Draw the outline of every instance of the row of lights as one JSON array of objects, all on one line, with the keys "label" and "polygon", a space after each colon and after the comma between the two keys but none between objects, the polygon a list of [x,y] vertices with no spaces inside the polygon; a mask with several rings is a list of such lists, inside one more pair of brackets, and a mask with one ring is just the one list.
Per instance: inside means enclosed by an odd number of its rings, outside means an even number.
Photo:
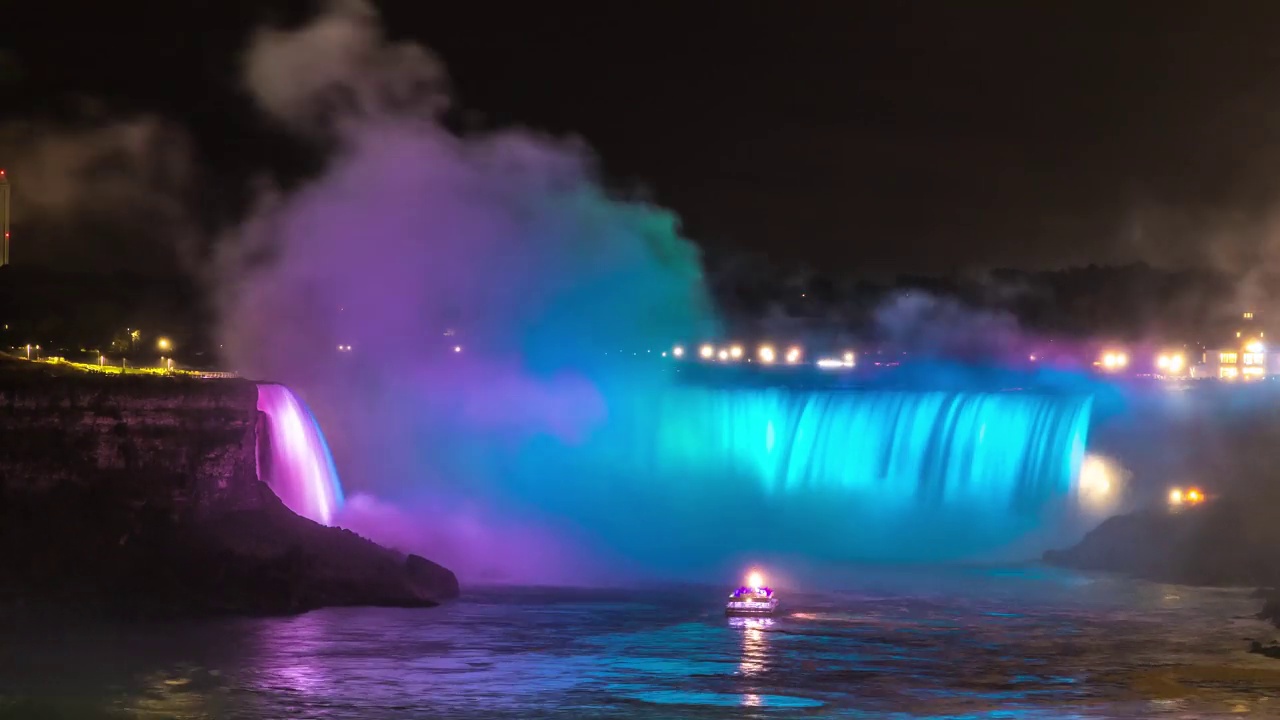
[{"label": "row of lights", "polygon": [[1175,488],[1170,491],[1169,496],[1169,504],[1176,507],[1186,505],[1197,505],[1201,503],[1205,500],[1204,492],[1194,487],[1184,491],[1180,488]]},{"label": "row of lights", "polygon": [[[745,349],[738,344],[717,348],[710,343],[699,346],[698,354],[701,359],[709,361],[732,362],[741,361],[745,355]],[[847,351],[839,358],[820,358],[816,364],[823,368],[854,367],[855,355],[852,351]],[[756,358],[761,364],[772,365],[779,361],[779,354],[773,345],[765,344],[757,347]],[[803,361],[803,350],[798,346],[790,346],[780,360],[789,365],[797,365]],[[686,350],[682,345],[675,345],[670,354],[679,360],[685,356]]]}]

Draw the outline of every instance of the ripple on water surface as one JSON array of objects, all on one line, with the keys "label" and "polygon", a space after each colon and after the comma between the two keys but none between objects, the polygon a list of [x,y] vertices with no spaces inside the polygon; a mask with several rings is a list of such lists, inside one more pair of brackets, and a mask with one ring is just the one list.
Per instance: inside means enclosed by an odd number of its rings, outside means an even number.
[{"label": "ripple on water surface", "polygon": [[653,593],[523,590],[485,590],[436,610],[334,609],[288,618],[30,633],[0,646],[0,715],[7,717],[144,718],[289,718],[406,720],[422,718],[750,718],[755,717],[1020,718],[1208,717],[1233,714],[1280,715],[1269,696],[1280,686],[1280,662],[1246,654],[1242,636],[1270,637],[1270,629],[1248,618],[1257,603],[1243,594],[1110,581],[1060,584],[1044,592],[1008,592],[1006,576],[991,576],[950,589],[937,577],[938,592],[785,595],[787,613],[774,620],[728,620],[721,615],[719,588]]}]

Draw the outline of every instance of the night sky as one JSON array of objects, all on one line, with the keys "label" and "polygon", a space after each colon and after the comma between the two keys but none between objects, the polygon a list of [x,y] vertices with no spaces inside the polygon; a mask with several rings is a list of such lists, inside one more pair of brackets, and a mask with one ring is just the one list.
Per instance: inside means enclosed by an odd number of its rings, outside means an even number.
[{"label": "night sky", "polygon": [[[608,183],[647,195],[680,213],[689,235],[706,246],[766,252],[775,258],[853,273],[928,272],[997,266],[1041,268],[1142,259],[1161,264],[1230,266],[1262,246],[1280,189],[1280,3],[1235,3],[900,3],[444,3],[403,0],[378,3],[391,36],[418,39],[439,54],[452,79],[458,109],[449,119],[462,129],[516,125],[583,137],[599,153]],[[155,115],[190,133],[199,168],[190,185],[202,223],[211,228],[233,221],[250,179],[263,171],[287,180],[314,171],[317,152],[259,115],[240,86],[239,60],[253,27],[307,18],[307,3],[49,1],[5,8],[0,29],[0,122],[38,132],[47,127],[87,127],[124,116]],[[59,231],[28,221],[24,236],[50,234],[35,260],[57,265],[93,244],[116,242],[110,232]]]}]

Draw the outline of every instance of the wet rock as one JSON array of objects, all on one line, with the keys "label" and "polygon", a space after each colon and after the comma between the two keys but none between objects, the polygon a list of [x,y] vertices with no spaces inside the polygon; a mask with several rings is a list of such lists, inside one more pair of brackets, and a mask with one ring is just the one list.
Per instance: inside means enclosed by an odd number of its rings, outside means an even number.
[{"label": "wet rock", "polygon": [[1253,654],[1259,654],[1271,658],[1280,659],[1280,645],[1273,643],[1266,646],[1257,641],[1251,641],[1249,652]]},{"label": "wet rock", "polygon": [[1259,619],[1271,621],[1276,627],[1280,627],[1280,593],[1274,593],[1265,598],[1263,606],[1258,615]]},{"label": "wet rock", "polygon": [[0,565],[0,616],[52,608],[144,618],[220,614],[293,613],[330,605],[430,606],[459,593],[453,573],[425,559],[408,557],[341,529],[322,526],[290,512],[257,476],[257,387],[249,381],[133,376],[98,376],[46,365],[0,360]]},{"label": "wet rock", "polygon": [[1280,555],[1273,550],[1280,542],[1280,526],[1268,520],[1260,522],[1250,503],[1223,498],[1205,505],[1174,514],[1161,507],[1109,518],[1071,548],[1046,552],[1043,559],[1050,564],[1084,570],[1117,572],[1153,581],[1206,586],[1280,586]]}]

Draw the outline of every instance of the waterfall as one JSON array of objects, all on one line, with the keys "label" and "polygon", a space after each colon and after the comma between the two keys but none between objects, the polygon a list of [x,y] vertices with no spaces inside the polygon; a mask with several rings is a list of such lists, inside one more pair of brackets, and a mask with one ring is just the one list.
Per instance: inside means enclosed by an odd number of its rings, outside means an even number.
[{"label": "waterfall", "polygon": [[641,415],[652,437],[644,454],[666,467],[653,468],[659,474],[690,466],[727,470],[756,484],[758,491],[770,497],[825,492],[874,495],[879,503],[937,506],[971,504],[1014,512],[1031,512],[1069,493],[1085,450],[1091,403],[1088,397],[1041,395],[1023,392],[984,393],[681,388],[661,395]]},{"label": "waterfall", "polygon": [[624,556],[668,570],[740,554],[783,553],[818,560],[940,561],[1001,555],[1034,556],[1075,509],[1075,485],[1086,448],[1092,404],[1090,396],[1025,392],[961,392],[685,387],[610,391],[608,417],[584,443],[567,444],[555,438],[531,439],[496,466],[511,446],[499,440],[474,445],[471,455],[457,453],[467,442],[454,435],[451,446],[436,445],[435,458],[454,457],[461,461],[454,475],[472,478],[477,471],[496,480],[495,496],[558,522],[565,520]]},{"label": "waterfall", "polygon": [[266,482],[286,506],[298,514],[325,525],[331,524],[335,513],[343,503],[342,488],[325,438],[316,420],[304,403],[285,386],[276,384],[259,384],[257,409],[265,415],[265,434],[260,429],[259,452],[259,478]]}]

